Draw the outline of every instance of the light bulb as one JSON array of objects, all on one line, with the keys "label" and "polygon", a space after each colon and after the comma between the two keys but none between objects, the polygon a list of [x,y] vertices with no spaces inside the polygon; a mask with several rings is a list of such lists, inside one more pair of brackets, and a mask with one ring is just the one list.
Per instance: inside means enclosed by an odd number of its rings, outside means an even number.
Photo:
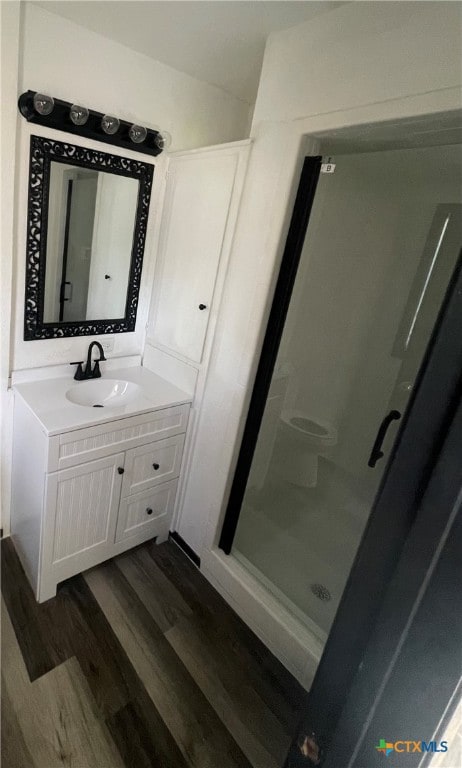
[{"label": "light bulb", "polygon": [[144,141],[147,135],[147,130],[145,127],[134,124],[129,128],[129,135],[131,140],[135,143],[140,143]]},{"label": "light bulb", "polygon": [[42,94],[36,93],[33,98],[33,102],[35,110],[41,115],[45,116],[49,115],[53,111],[54,105],[54,101],[52,97]]},{"label": "light bulb", "polygon": [[114,134],[119,130],[120,122],[118,118],[113,116],[108,115],[104,115],[101,121],[101,127],[103,131],[107,134],[112,135]]},{"label": "light bulb", "polygon": [[73,104],[70,109],[69,115],[73,123],[78,126],[84,125],[87,121],[89,116],[89,110],[85,107],[80,106]]},{"label": "light bulb", "polygon": [[172,136],[168,131],[162,130],[155,136],[154,142],[159,149],[164,150],[168,149],[172,142]]}]

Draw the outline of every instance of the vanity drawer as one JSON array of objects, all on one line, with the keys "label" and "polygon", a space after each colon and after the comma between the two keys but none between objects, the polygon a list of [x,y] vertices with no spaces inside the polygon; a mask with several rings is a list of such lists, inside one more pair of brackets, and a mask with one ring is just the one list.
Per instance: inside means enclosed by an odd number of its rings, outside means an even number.
[{"label": "vanity drawer", "polygon": [[187,426],[189,411],[189,404],[172,407],[106,423],[91,427],[62,434],[51,439],[50,444],[48,471],[51,472],[107,456],[128,449],[185,432]]},{"label": "vanity drawer", "polygon": [[125,467],[122,488],[122,498],[126,497],[177,477],[180,471],[185,435],[183,434],[135,448],[126,452]]},{"label": "vanity drawer", "polygon": [[144,539],[143,533],[147,534],[146,539],[161,533],[168,533],[169,525],[173,512],[178,481],[174,480],[121,500],[117,525],[115,542],[119,542],[132,537]]}]

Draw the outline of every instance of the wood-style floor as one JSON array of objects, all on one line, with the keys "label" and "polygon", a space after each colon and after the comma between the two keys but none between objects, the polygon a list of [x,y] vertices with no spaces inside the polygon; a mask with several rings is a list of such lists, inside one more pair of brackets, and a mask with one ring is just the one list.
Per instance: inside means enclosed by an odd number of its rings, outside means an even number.
[{"label": "wood-style floor", "polygon": [[10,539],[2,541],[2,768],[184,768],[281,768],[297,724],[305,693],[297,683],[230,608],[172,541],[160,545],[150,542],[60,585],[57,597],[39,606],[34,598]]}]

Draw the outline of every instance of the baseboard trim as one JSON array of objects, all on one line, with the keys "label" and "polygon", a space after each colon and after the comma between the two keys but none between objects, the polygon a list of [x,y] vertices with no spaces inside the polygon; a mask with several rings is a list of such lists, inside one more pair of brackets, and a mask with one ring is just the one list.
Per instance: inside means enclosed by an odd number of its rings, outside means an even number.
[{"label": "baseboard trim", "polygon": [[200,568],[201,562],[200,558],[194,551],[183,539],[176,531],[169,533],[169,537],[188,557],[198,568]]}]

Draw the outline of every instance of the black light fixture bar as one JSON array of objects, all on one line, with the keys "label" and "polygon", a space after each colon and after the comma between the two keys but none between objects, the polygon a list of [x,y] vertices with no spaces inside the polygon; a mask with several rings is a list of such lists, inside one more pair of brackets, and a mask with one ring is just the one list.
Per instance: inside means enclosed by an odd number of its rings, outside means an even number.
[{"label": "black light fixture bar", "polygon": [[163,151],[156,145],[156,138],[160,133],[155,130],[147,129],[147,135],[142,143],[136,143],[131,140],[129,133],[132,123],[122,120],[116,133],[111,135],[105,133],[100,125],[104,114],[93,110],[89,110],[89,117],[84,125],[75,125],[70,118],[71,103],[54,98],[54,106],[52,112],[48,115],[41,115],[34,109],[34,97],[36,92],[28,90],[19,97],[18,104],[19,111],[27,121],[88,138],[134,151],[155,156],[159,155]]}]

